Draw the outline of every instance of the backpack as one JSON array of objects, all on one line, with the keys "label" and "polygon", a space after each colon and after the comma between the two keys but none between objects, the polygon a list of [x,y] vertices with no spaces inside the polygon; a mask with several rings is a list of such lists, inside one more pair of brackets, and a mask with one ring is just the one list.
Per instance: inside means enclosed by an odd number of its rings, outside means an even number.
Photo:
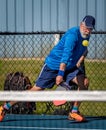
[{"label": "backpack", "polygon": [[[32,86],[30,81],[28,77],[23,75],[23,73],[21,72],[14,72],[16,73],[11,73],[7,74],[4,84],[4,90],[7,91],[13,90],[14,91],[19,91],[17,90],[21,91],[30,89]],[[32,114],[35,109],[36,111],[36,103],[32,102],[20,102],[14,105],[14,106],[9,109],[11,110],[7,113],[20,114]]]}]

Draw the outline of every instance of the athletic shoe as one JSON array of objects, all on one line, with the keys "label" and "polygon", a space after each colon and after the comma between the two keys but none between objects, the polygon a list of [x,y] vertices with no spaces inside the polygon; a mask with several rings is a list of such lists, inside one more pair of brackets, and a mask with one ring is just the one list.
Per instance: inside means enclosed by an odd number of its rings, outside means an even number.
[{"label": "athletic shoe", "polygon": [[68,119],[71,120],[75,120],[79,122],[82,122],[87,120],[79,113],[71,113],[70,111]]},{"label": "athletic shoe", "polygon": [[3,120],[6,113],[6,110],[2,107],[4,106],[0,106],[0,122]]}]

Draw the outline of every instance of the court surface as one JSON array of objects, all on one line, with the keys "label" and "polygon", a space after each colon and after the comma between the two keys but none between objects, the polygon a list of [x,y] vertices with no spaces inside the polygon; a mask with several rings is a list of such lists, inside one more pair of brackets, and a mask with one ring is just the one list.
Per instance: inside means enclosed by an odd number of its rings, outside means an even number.
[{"label": "court surface", "polygon": [[69,120],[68,121],[67,116],[55,115],[24,115],[8,114],[8,116],[7,114],[2,122],[0,122],[0,130],[80,130],[78,129],[83,130],[106,130],[106,117],[87,117],[86,116],[87,120],[88,121],[81,123],[75,121]]}]

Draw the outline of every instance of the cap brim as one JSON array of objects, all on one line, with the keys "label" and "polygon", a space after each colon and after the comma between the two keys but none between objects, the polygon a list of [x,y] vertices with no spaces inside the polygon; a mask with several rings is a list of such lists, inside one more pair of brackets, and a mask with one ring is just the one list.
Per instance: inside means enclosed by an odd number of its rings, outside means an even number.
[{"label": "cap brim", "polygon": [[96,28],[92,25],[88,24],[88,26],[85,22],[86,27],[89,28],[93,29]]}]

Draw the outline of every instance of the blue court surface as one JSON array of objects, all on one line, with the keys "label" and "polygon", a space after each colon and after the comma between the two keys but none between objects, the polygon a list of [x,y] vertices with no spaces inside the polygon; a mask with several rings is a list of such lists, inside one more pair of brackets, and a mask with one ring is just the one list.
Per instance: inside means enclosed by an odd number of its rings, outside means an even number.
[{"label": "blue court surface", "polygon": [[0,130],[106,130],[106,117],[86,117],[87,121],[85,122],[80,123],[72,120],[68,120],[67,117],[68,116],[54,115],[26,115],[8,114],[8,116],[7,114],[2,122],[0,122]]}]

